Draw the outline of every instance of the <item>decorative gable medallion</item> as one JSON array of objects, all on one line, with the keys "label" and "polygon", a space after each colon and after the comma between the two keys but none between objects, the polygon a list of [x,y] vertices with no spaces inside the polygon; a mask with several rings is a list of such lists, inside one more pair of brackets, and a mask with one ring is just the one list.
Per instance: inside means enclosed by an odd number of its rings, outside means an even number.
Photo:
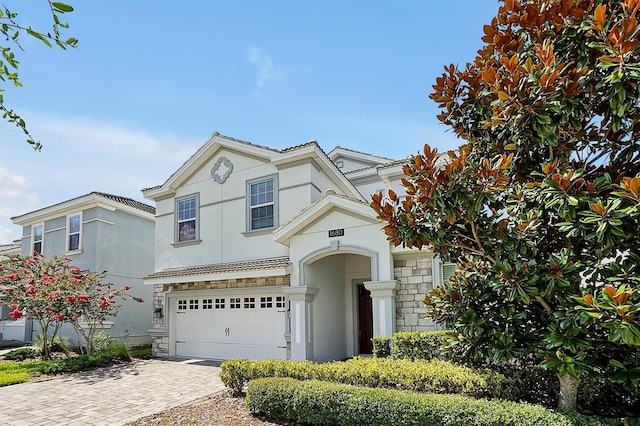
[{"label": "decorative gable medallion", "polygon": [[220,157],[216,162],[211,170],[211,175],[214,181],[220,184],[224,183],[231,173],[233,169],[233,164],[225,157]]}]

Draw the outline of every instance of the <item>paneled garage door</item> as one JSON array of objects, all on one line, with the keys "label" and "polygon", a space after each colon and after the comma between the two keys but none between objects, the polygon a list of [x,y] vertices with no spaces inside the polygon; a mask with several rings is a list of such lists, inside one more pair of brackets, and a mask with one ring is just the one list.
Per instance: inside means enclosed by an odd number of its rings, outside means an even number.
[{"label": "paneled garage door", "polygon": [[241,357],[256,359],[286,358],[286,343],[284,338],[286,305],[285,296],[265,295],[205,297],[193,297],[173,298],[173,309],[175,321],[175,352],[177,356],[196,357],[215,359],[227,359]]}]

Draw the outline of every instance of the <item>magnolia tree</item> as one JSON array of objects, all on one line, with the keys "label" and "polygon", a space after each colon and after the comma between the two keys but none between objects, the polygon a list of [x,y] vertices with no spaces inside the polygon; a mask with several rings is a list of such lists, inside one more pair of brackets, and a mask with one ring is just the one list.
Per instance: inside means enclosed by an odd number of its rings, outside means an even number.
[{"label": "magnolia tree", "polygon": [[561,392],[559,406],[575,409],[578,383],[586,375],[598,375],[625,382],[637,391],[640,378],[640,149],[640,48],[638,19],[640,0],[503,0],[493,21],[484,27],[484,43],[474,62],[460,68],[450,65],[436,83],[431,97],[443,109],[438,118],[466,142],[455,152],[440,155],[428,145],[404,167],[406,196],[376,194],[371,205],[387,223],[385,231],[392,243],[433,250],[446,260],[458,263],[460,268],[449,282],[431,292],[425,299],[431,318],[453,325],[451,348],[463,359],[499,363],[533,357],[559,375]]},{"label": "magnolia tree", "polygon": [[8,255],[7,260],[0,262],[0,291],[3,295],[3,299],[0,303],[5,303],[11,308],[10,317],[16,319],[23,317],[34,320],[40,326],[43,346],[43,358],[49,358],[49,347],[62,325],[66,323],[71,324],[79,335],[85,339],[87,353],[92,351],[94,337],[98,328],[104,321],[117,314],[119,307],[117,300],[125,300],[129,297],[138,302],[143,300],[128,295],[129,286],[118,288],[100,284],[104,274],[88,273],[70,265],[71,259],[54,256],[48,259],[36,252],[32,258],[19,255]]}]

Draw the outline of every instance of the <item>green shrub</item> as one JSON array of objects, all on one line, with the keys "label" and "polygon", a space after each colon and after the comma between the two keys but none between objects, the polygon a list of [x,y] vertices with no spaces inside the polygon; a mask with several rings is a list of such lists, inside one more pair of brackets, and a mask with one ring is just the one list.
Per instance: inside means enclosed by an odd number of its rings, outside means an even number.
[{"label": "green shrub", "polygon": [[81,355],[74,357],[55,360],[45,361],[40,364],[38,370],[41,373],[49,375],[88,370],[109,365],[118,359],[115,355],[106,352],[95,354]]},{"label": "green shrub", "polygon": [[235,394],[241,393],[245,385],[253,379],[269,377],[288,377],[303,380],[313,379],[369,387],[391,388],[434,393],[455,393],[478,397],[503,397],[504,376],[486,371],[476,371],[470,368],[435,359],[429,361],[423,360],[395,360],[387,358],[354,358],[346,361],[318,364],[308,361],[293,361],[275,360],[255,361],[244,359],[229,360],[222,363],[220,377],[224,384]]},{"label": "green shrub", "polygon": [[108,353],[116,359],[124,361],[131,361],[130,349],[129,345],[117,339],[111,339],[106,347],[103,352]]},{"label": "green shrub", "polygon": [[[61,336],[56,335],[55,337],[49,338],[47,342],[48,348],[48,353],[50,354],[55,352],[59,352],[67,354],[72,351],[72,346],[68,338]],[[37,334],[37,339],[34,346],[39,349],[41,355],[43,355],[45,351],[43,346],[44,342],[42,334]]]},{"label": "green shrub", "polygon": [[151,345],[143,345],[141,346],[137,346],[130,349],[129,353],[132,358],[144,359],[148,359],[153,358]]},{"label": "green shrub", "polygon": [[2,356],[7,360],[18,361],[22,361],[26,359],[32,359],[36,358],[41,355],[39,351],[30,347],[22,347],[24,348],[19,348],[5,354]]},{"label": "green shrub", "polygon": [[538,426],[572,426],[623,425],[622,421],[606,420],[569,413],[550,410],[540,406],[506,401],[475,399],[458,395],[421,394],[412,392],[386,389],[376,389],[316,381],[300,381],[293,379],[272,378],[252,381],[249,385],[246,401],[248,409],[252,414],[264,416],[272,420],[286,420],[306,424],[341,425],[378,425],[465,426],[469,425],[484,426]]},{"label": "green shrub", "polygon": [[394,358],[415,360],[416,359],[423,359],[428,360],[434,358],[442,358],[441,350],[442,342],[447,333],[446,331],[431,331],[429,332],[398,332],[393,334],[393,354]]},{"label": "green shrub", "polygon": [[[542,367],[535,358],[522,358],[515,362],[498,365],[485,365],[486,368],[505,377],[503,384],[503,398],[515,401],[521,401],[553,408],[557,406],[559,395],[559,382],[555,370]],[[580,410],[603,416],[618,416],[627,415],[640,416],[640,391],[637,387],[621,385],[608,379],[604,373],[592,378],[586,377],[581,379],[578,391],[578,406]],[[475,369],[483,369],[479,365]]]},{"label": "green shrub", "polygon": [[387,358],[391,356],[391,338],[389,337],[377,336],[372,338],[373,348],[373,356],[379,358]]}]

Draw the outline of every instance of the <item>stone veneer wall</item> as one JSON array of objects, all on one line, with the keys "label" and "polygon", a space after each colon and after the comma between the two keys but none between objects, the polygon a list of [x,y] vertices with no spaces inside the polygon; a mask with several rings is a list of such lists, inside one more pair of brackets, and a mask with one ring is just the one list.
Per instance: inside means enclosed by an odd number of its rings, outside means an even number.
[{"label": "stone veneer wall", "polygon": [[[235,279],[212,281],[189,282],[177,284],[158,285],[154,285],[153,296],[153,308],[155,312],[159,307],[166,316],[167,308],[165,305],[165,292],[170,291],[182,291],[205,290],[226,289],[277,286],[286,286],[290,285],[290,275],[285,276]],[[165,357],[169,357],[169,337],[167,333],[160,335],[152,335],[152,352],[154,356]],[[157,318],[154,314],[153,323],[153,329],[164,330],[165,324],[165,318]]]},{"label": "stone veneer wall", "polygon": [[394,278],[400,282],[400,287],[396,294],[396,331],[431,331],[436,329],[435,323],[425,317],[426,309],[422,302],[427,292],[433,288],[432,256],[426,256],[422,258],[394,259]]}]

